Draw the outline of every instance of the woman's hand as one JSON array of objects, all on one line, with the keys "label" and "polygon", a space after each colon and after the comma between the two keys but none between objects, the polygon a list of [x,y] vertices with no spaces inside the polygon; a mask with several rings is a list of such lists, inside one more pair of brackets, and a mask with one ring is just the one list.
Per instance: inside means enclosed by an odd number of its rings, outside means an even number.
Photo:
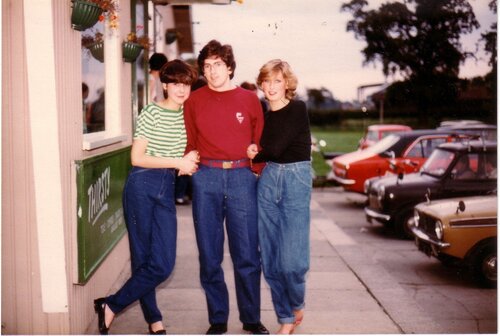
[{"label": "woman's hand", "polygon": [[198,170],[198,165],[196,161],[193,161],[191,157],[188,157],[187,155],[180,159],[179,160],[178,168],[179,172],[179,175],[191,175],[196,172],[197,168]]},{"label": "woman's hand", "polygon": [[248,146],[247,151],[247,155],[249,159],[253,159],[258,153],[258,148],[256,144],[252,144]]},{"label": "woman's hand", "polygon": [[199,153],[195,150],[193,150],[186,154],[181,160],[178,168],[179,170],[179,175],[191,175],[196,172],[196,171],[198,167],[197,163],[200,161]]}]

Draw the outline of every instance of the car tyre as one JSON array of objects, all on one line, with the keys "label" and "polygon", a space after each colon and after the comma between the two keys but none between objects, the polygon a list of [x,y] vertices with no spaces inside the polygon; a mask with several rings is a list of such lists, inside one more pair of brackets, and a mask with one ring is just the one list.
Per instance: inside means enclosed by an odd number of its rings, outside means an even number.
[{"label": "car tyre", "polygon": [[479,246],[474,255],[471,266],[472,274],[475,279],[481,286],[489,288],[496,288],[497,282],[497,252],[496,243],[490,243],[480,246]]},{"label": "car tyre", "polygon": [[397,236],[402,239],[411,239],[413,238],[413,234],[411,233],[410,224],[410,219],[412,222],[414,215],[413,209],[406,209],[402,211],[401,211],[399,215],[397,216],[395,226],[394,224],[394,229]]}]

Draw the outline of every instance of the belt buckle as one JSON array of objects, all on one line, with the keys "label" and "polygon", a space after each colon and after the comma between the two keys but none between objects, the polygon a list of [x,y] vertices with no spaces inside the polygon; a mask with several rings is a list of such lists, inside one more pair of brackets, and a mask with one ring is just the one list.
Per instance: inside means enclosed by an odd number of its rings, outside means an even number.
[{"label": "belt buckle", "polygon": [[223,161],[222,164],[222,168],[225,169],[231,169],[233,164],[233,161]]}]

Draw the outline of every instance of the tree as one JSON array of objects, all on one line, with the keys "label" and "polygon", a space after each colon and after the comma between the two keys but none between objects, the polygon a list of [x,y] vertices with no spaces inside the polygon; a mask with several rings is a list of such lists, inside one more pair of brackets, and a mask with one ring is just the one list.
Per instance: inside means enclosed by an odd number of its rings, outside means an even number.
[{"label": "tree", "polygon": [[321,89],[311,88],[307,89],[308,100],[308,104],[316,109],[329,109],[340,108],[341,104],[338,100],[336,100],[330,90],[324,87],[319,88]]},{"label": "tree", "polygon": [[311,102],[315,108],[317,108],[322,104],[324,103],[325,99],[325,98],[322,91],[317,89],[307,89],[307,93],[309,101],[311,101]]},{"label": "tree", "polygon": [[[482,34],[482,39],[485,43],[485,51],[490,54],[490,59],[489,63],[492,67],[495,72],[497,67],[497,23],[495,22],[490,25],[490,30]],[[496,0],[490,0],[489,7],[492,12],[496,14],[497,12],[497,5]]]},{"label": "tree", "polygon": [[400,74],[408,83],[407,87],[410,91],[408,98],[415,104],[420,112],[427,113],[430,108],[442,104],[448,104],[456,99],[459,67],[473,53],[463,50],[459,39],[462,34],[469,33],[479,27],[472,8],[467,0],[407,0],[403,2],[388,2],[383,4],[376,10],[369,10],[365,8],[369,3],[365,0],[352,0],[342,5],[341,10],[351,12],[354,18],[347,23],[347,31],[352,31],[357,39],[365,40],[367,44],[363,51],[365,64],[378,62],[382,63],[384,75]]},{"label": "tree", "polygon": [[[492,112],[496,112],[497,98],[496,94],[497,90],[497,23],[495,22],[490,25],[490,30],[482,34],[481,40],[485,42],[485,50],[490,56],[489,64],[492,68],[491,72],[487,74],[485,79],[487,87],[495,98],[492,105]],[[489,7],[492,12],[496,14],[497,12],[497,4],[496,0],[490,0]],[[496,117],[496,113],[492,113],[495,115]]]}]

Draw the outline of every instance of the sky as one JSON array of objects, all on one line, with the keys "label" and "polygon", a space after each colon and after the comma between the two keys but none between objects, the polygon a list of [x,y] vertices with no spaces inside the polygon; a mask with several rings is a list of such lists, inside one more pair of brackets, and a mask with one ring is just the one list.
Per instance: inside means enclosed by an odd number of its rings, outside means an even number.
[{"label": "sky", "polygon": [[[342,101],[351,101],[357,99],[357,86],[392,82],[398,78],[385,78],[380,64],[363,65],[363,56],[361,52],[365,45],[365,41],[355,40],[353,32],[346,32],[346,24],[351,18],[351,13],[339,11],[343,0],[245,0],[242,4],[233,1],[230,5],[192,4],[194,51],[196,57],[203,46],[212,39],[218,39],[221,43],[232,45],[236,60],[236,67],[233,82],[238,85],[244,81],[254,82],[262,65],[272,59],[279,58],[288,62],[299,79],[298,93],[305,96],[306,88],[319,88],[324,87],[331,91],[335,98]],[[487,7],[489,0],[469,0],[482,27],[462,40],[466,49],[472,51],[476,50],[475,44],[482,32],[488,29],[497,18]],[[468,78],[489,73],[488,59],[483,53],[477,53],[478,60],[469,60],[461,67],[460,78]],[[371,8],[378,8],[383,0],[369,0]]]}]

